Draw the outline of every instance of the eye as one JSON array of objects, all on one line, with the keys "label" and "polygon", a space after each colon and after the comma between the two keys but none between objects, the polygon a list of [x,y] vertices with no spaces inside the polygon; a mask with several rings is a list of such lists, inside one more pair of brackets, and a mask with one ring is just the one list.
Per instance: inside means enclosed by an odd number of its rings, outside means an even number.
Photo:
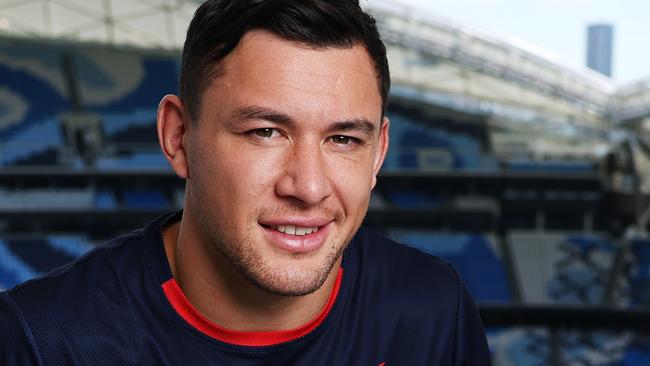
[{"label": "eye", "polygon": [[359,142],[359,140],[353,137],[342,135],[336,135],[331,137],[330,136],[331,141],[335,143],[335,144],[344,145],[348,145]]},{"label": "eye", "polygon": [[272,128],[259,128],[261,129],[256,129],[252,131],[251,132],[255,134],[255,135],[259,137],[266,138],[276,137],[280,134],[279,133],[276,129]]}]

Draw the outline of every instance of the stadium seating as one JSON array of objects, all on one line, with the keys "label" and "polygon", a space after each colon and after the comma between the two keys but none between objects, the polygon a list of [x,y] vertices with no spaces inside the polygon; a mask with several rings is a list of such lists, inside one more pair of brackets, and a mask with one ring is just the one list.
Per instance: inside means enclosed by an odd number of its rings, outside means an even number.
[{"label": "stadium seating", "polygon": [[16,44],[0,44],[0,166],[14,165],[18,163],[31,165],[36,162],[49,165],[56,162],[56,154],[41,155],[34,161],[30,160],[31,155],[46,152],[62,143],[57,121],[53,117],[71,107],[66,94],[58,50],[51,46],[34,47]]},{"label": "stadium seating", "polygon": [[100,190],[95,193],[95,208],[98,210],[113,210],[118,208],[118,204],[116,200],[114,192],[107,190]]},{"label": "stadium seating", "polygon": [[385,162],[384,168],[388,170],[406,169],[423,170],[460,170],[483,171],[494,171],[499,169],[495,159],[485,152],[478,141],[468,135],[449,132],[441,128],[436,128],[414,120],[398,113],[390,114],[391,122],[391,128],[390,153]]},{"label": "stadium seating", "polygon": [[598,236],[570,235],[557,245],[562,257],[558,262],[554,263],[555,276],[548,285],[549,296],[557,303],[582,304],[590,304],[594,305],[602,303],[609,272],[614,258],[615,246],[610,242]]},{"label": "stadium seating", "polygon": [[145,190],[128,190],[124,192],[123,198],[123,202],[126,208],[133,209],[151,209],[168,208],[172,203],[160,191],[153,189],[149,189]]},{"label": "stadium seating", "polygon": [[399,190],[395,189],[393,190],[386,190],[384,194],[390,204],[394,207],[405,209],[418,209],[435,208],[441,204],[441,198],[435,196],[431,194],[412,189],[401,189]]},{"label": "stadium seating", "polygon": [[491,329],[487,328],[486,331],[494,365],[501,365],[534,366],[549,365],[549,358],[550,354],[548,338],[548,333],[545,329],[525,328],[513,328]]},{"label": "stadium seating", "polygon": [[89,209],[94,207],[94,196],[92,191],[88,189],[26,189],[12,191],[4,190],[0,190],[0,209],[7,211],[22,211],[59,210],[64,211]]},{"label": "stadium seating", "polygon": [[[169,170],[169,165],[158,150],[155,126],[156,107],[162,95],[176,92],[179,62],[177,55],[96,46],[72,47],[64,45],[11,42],[0,44],[0,169],[18,167],[57,167],[95,173],[117,172],[132,175]],[[510,280],[499,247],[490,235],[467,233],[451,233],[387,228],[389,236],[425,252],[439,256],[452,264],[479,303],[515,301],[510,284],[518,282],[524,303],[598,305],[604,297],[606,271],[614,259],[614,246],[604,234],[587,235],[564,232],[511,231],[506,238],[512,252],[516,282]],[[594,173],[597,167],[593,162],[577,160],[572,161],[516,159],[500,163],[490,153],[485,139],[464,128],[452,128],[450,123],[389,109],[388,116],[391,120],[390,151],[383,170],[405,172],[448,171],[496,172],[500,169],[517,173],[554,173],[559,174]],[[147,186],[150,178],[144,178],[145,185],[121,183],[114,186],[88,184],[88,188],[0,188],[0,211],[6,213],[44,210],[64,214],[68,211],[95,212],[103,216],[114,210],[149,213],[183,206],[183,189],[132,188]],[[29,234],[25,236],[0,236],[0,290],[9,288],[80,256],[94,246],[83,234]],[[633,336],[602,334],[585,335],[561,330],[557,335],[562,344],[561,355],[568,365],[650,365],[650,343]],[[550,363],[551,333],[545,329],[502,329],[489,330],[490,347],[497,365],[546,365]],[[383,187],[372,195],[371,209],[427,210],[459,202],[459,197],[436,196],[414,188]],[[83,112],[95,117],[101,133],[101,151],[88,162],[70,147],[62,115],[72,111]],[[630,306],[650,306],[650,239],[640,238],[631,243],[632,261],[628,270]],[[563,200],[596,199],[593,192],[564,192],[560,190],[544,192],[550,202],[555,194]],[[513,188],[504,195],[507,199],[520,194],[527,195],[526,189]],[[74,100],[70,77],[78,88],[78,100]],[[488,197],[498,211],[498,197]]]},{"label": "stadium seating", "polygon": [[631,306],[650,306],[650,239],[646,238],[637,238],[631,241],[632,261],[628,275],[629,279],[630,303]]},{"label": "stadium seating", "polygon": [[[511,232],[509,239],[524,302],[535,303],[582,305],[602,305],[608,270],[612,264],[616,247],[610,240],[602,235],[555,232],[520,232]],[[582,332],[561,330],[556,334],[559,351],[563,364],[621,366],[643,365],[650,364],[650,341],[635,334],[598,332]],[[551,364],[551,355],[549,347],[551,334],[539,330],[515,328],[502,329],[488,333],[496,364],[531,365],[542,365]],[[632,261],[629,272],[630,305],[635,306],[645,306],[649,305],[650,273],[650,242],[645,238],[638,238],[631,241]]]},{"label": "stadium seating", "polygon": [[0,166],[25,165],[54,165],[58,164],[57,153],[57,148],[63,144],[60,127],[56,119],[51,118],[43,121],[26,125],[21,129],[16,129],[11,134],[7,132],[4,137],[4,141],[0,141]]},{"label": "stadium seating", "polygon": [[[151,142],[149,136],[144,136],[143,130],[148,130],[153,133],[153,138],[156,138],[155,123],[156,110],[151,106],[148,108],[142,108],[127,112],[104,112],[100,114],[104,131],[110,141],[116,143],[122,142],[121,137],[131,139],[135,138],[135,141],[124,141],[127,142]],[[137,135],[132,137],[128,134],[129,130],[136,131]]]},{"label": "stadium seating", "polygon": [[[157,145],[157,138],[155,130],[156,106],[163,95],[176,92],[178,76],[178,58],[174,55],[158,55],[135,52],[119,52],[101,47],[73,48],[53,45],[9,43],[0,45],[0,166],[61,166],[85,168],[69,150],[64,151],[66,143],[60,118],[62,113],[77,110],[95,114],[102,122],[102,129],[106,137],[105,146],[128,145],[135,146],[132,152],[135,158],[125,160],[115,156],[116,163],[99,162],[99,168],[113,164],[117,169],[140,168],[152,163],[157,169],[162,166],[160,160],[139,156],[138,145]],[[71,100],[69,77],[75,77],[78,85],[77,99]],[[110,148],[102,152],[103,158],[112,158]]]},{"label": "stadium seating", "polygon": [[61,49],[53,45],[8,43],[0,43],[0,92],[2,96],[0,100],[0,142],[9,140],[13,135],[33,124],[37,124],[62,112],[71,108],[71,104],[68,98],[61,62]]},{"label": "stadium seating", "polygon": [[650,339],[646,338],[639,337],[631,341],[626,349],[624,354],[619,362],[613,363],[612,362],[611,366],[629,366],[646,365],[650,365]]},{"label": "stadium seating", "polygon": [[526,160],[520,159],[518,160],[512,160],[505,163],[505,165],[508,170],[520,172],[537,172],[572,173],[588,173],[596,171],[596,165],[590,161],[568,160],[554,160],[548,161]]},{"label": "stadium seating", "polygon": [[[112,113],[119,112],[127,113],[144,109],[155,109],[162,96],[169,93],[176,93],[177,87],[179,62],[175,53],[168,56],[130,52],[117,52],[104,48],[84,48],[72,53],[76,71],[79,80],[82,99],[86,108],[92,111],[101,113],[108,112]],[[155,116],[147,121],[155,120]]]},{"label": "stadium seating", "polygon": [[606,283],[606,270],[611,264],[614,258],[614,245],[603,237],[596,235],[578,235],[561,232],[543,232],[512,231],[508,238],[514,258],[515,270],[519,279],[524,303],[545,303],[588,304],[597,305],[602,301]]},{"label": "stadium seating", "polygon": [[[625,333],[600,331],[581,331],[558,329],[553,333],[547,329],[541,328],[525,327],[527,328],[514,328],[486,329],[494,365],[520,365],[524,366],[551,365],[624,366],[648,365],[650,360],[648,339]],[[551,343],[558,347],[555,351],[551,349]],[[555,356],[561,361],[552,362]]]},{"label": "stadium seating", "polygon": [[155,171],[166,170],[170,170],[169,164],[160,152],[132,152],[134,153],[110,157],[101,157],[96,160],[94,166],[95,168],[106,171],[136,171],[140,172],[150,170]]}]

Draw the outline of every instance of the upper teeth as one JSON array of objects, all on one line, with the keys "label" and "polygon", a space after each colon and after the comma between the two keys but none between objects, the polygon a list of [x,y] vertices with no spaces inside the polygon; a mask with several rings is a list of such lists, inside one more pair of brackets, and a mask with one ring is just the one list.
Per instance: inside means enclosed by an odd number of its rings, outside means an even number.
[{"label": "upper teeth", "polygon": [[293,225],[278,225],[273,227],[275,228],[275,229],[283,233],[294,235],[303,236],[317,231],[319,227],[301,227]]}]

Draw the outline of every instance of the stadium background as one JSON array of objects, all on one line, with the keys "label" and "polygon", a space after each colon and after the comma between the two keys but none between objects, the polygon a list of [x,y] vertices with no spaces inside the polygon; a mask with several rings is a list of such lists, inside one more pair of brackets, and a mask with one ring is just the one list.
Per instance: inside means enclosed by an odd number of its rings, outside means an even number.
[{"label": "stadium background", "polygon": [[[495,365],[650,365],[650,237],[646,234],[650,217],[650,148],[643,133],[650,115],[650,80],[622,86],[595,72],[577,71],[522,45],[388,1],[367,5],[376,18],[388,47],[393,83],[388,115],[391,119],[391,150],[373,196],[365,224],[409,245],[440,256],[454,264],[479,304]],[[0,289],[6,289],[77,257],[108,238],[136,228],[153,217],[182,208],[183,182],[173,175],[158,149],[155,130],[156,104],[165,93],[176,93],[179,65],[179,47],[197,2],[172,0],[6,0],[0,2]]]}]

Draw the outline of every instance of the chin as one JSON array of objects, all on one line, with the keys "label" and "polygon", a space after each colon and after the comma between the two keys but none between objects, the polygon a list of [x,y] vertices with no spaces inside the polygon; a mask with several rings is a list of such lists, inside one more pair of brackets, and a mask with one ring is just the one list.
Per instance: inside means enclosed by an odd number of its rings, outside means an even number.
[{"label": "chin", "polygon": [[258,288],[268,293],[280,296],[303,296],[311,294],[321,288],[329,276],[334,266],[338,261],[345,247],[336,233],[330,233],[332,237],[326,239],[326,243],[317,250],[309,252],[293,253],[286,251],[271,243],[265,234],[257,235],[257,230],[249,230],[247,235],[239,237],[223,238],[213,237],[212,241],[218,250],[243,278]]},{"label": "chin", "polygon": [[271,294],[282,296],[303,296],[311,294],[321,288],[329,276],[334,266],[337,262],[342,252],[342,248],[330,247],[329,252],[319,253],[292,254],[287,257],[286,253],[281,254],[275,253],[268,256],[265,261],[260,255],[257,260],[240,262],[242,266],[238,267],[239,272],[255,286]]},{"label": "chin", "polygon": [[247,276],[250,281],[257,287],[271,294],[282,296],[295,297],[309,295],[322,287],[329,275],[331,267],[327,270],[295,271],[288,270],[266,271],[251,276]]}]

